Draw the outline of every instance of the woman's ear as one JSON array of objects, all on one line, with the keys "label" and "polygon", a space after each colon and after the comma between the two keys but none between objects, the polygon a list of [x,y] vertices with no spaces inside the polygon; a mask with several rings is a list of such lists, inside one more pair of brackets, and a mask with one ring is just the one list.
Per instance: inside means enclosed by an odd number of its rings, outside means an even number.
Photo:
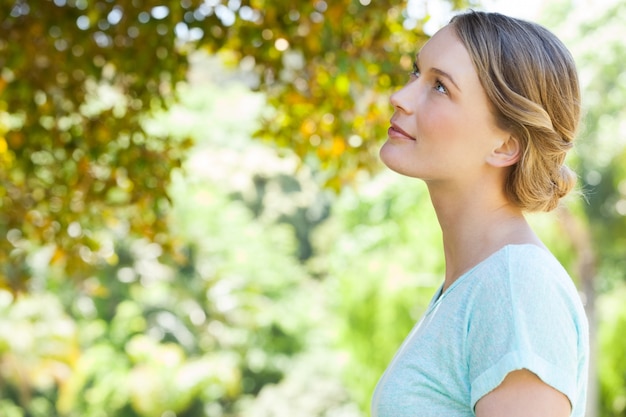
[{"label": "woman's ear", "polygon": [[521,148],[519,140],[510,134],[507,139],[500,143],[500,145],[491,152],[487,159],[487,162],[494,167],[505,167],[513,165],[518,162],[521,156]]}]

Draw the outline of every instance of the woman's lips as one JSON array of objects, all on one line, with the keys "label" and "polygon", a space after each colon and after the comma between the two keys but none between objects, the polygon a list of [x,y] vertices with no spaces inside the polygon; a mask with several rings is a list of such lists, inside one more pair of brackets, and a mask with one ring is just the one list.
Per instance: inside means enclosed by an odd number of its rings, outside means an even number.
[{"label": "woman's lips", "polygon": [[388,130],[388,136],[391,138],[406,139],[411,140],[415,140],[415,138],[411,136],[406,132],[393,123],[390,128]]}]

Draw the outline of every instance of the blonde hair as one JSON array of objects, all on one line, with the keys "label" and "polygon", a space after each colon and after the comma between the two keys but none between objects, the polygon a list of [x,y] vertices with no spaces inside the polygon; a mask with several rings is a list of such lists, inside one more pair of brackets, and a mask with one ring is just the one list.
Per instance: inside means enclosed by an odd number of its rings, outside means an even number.
[{"label": "blonde hair", "polygon": [[540,25],[495,13],[471,11],[454,17],[451,24],[470,55],[483,87],[491,102],[498,125],[507,130],[519,141],[522,153],[520,160],[510,169],[505,187],[506,195],[512,203],[525,211],[549,211],[557,207],[559,200],[575,186],[576,176],[564,163],[567,152],[572,147],[580,119],[580,91],[575,63],[569,51],[555,35]]}]

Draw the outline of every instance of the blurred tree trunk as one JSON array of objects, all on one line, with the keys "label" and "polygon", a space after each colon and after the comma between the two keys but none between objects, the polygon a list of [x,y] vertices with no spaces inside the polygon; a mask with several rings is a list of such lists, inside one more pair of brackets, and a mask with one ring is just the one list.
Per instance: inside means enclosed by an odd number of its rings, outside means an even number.
[{"label": "blurred tree trunk", "polygon": [[589,323],[590,358],[589,367],[589,383],[587,397],[587,408],[585,416],[590,417],[599,417],[599,409],[597,351],[597,332],[596,297],[596,290],[595,286],[597,271],[597,257],[594,249],[589,225],[582,218],[576,217],[568,207],[563,207],[559,212],[559,218],[573,245],[577,258],[577,269],[576,274],[579,278],[579,285]]}]

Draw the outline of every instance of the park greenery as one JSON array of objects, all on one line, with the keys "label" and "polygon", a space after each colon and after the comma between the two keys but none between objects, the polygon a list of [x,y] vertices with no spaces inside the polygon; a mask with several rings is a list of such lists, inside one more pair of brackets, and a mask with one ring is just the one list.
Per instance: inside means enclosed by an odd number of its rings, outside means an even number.
[{"label": "park greenery", "polygon": [[[426,6],[444,2],[451,11],[480,5],[474,2],[437,0],[401,2],[354,0],[291,2],[283,0],[17,0],[0,3],[0,417],[186,417],[367,416],[371,391],[395,350],[428,303],[443,274],[440,233],[423,184],[386,172],[376,158],[390,117],[389,94],[405,81],[415,51],[427,38],[434,19]],[[626,417],[626,307],[626,86],[624,28],[626,2],[609,2],[590,11],[565,0],[543,11],[543,23],[558,33],[571,48],[579,64],[585,112],[579,143],[570,161],[580,174],[580,195],[572,196],[555,213],[530,216],[532,223],[577,282],[591,320],[594,352],[588,417]]]}]

